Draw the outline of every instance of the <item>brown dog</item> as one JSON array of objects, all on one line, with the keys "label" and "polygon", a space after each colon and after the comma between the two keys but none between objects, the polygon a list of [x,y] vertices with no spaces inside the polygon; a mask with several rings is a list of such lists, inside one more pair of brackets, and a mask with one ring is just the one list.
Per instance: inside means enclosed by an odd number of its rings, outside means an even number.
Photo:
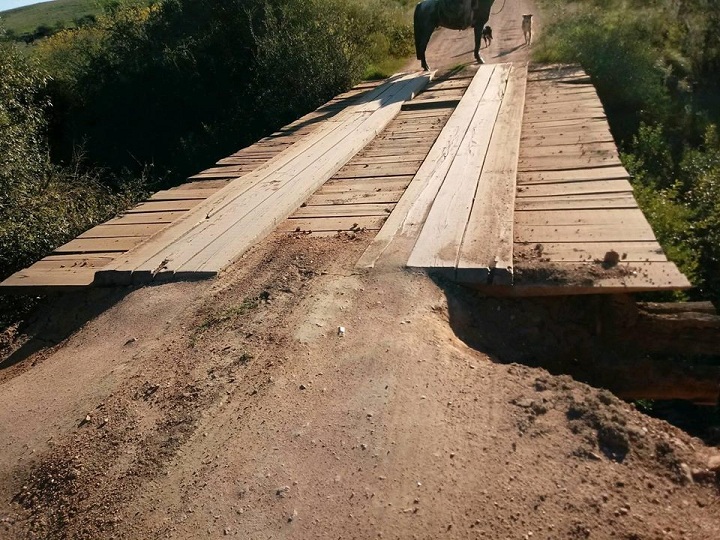
[{"label": "brown dog", "polygon": [[530,45],[532,40],[532,20],[533,14],[524,14],[522,21],[522,30],[524,35],[525,43],[526,45]]}]

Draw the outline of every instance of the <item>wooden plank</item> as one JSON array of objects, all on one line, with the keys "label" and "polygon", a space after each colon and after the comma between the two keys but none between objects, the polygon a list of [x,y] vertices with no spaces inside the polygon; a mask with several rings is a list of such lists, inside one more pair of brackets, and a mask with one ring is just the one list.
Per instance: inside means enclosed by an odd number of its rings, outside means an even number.
[{"label": "wooden plank", "polygon": [[526,171],[521,168],[518,173],[518,184],[543,183],[570,182],[602,180],[628,179],[630,174],[620,165],[606,167],[597,167],[573,169],[551,170]]},{"label": "wooden plank", "polygon": [[565,182],[560,182],[540,184],[522,184],[517,187],[517,197],[522,198],[541,197],[569,195],[588,195],[614,193],[632,193],[632,186],[626,179],[619,180],[587,181]]},{"label": "wooden plank", "polygon": [[580,242],[604,242],[627,241],[655,241],[655,236],[649,225],[628,227],[610,224],[596,225],[525,225],[515,224],[515,242],[541,243]]},{"label": "wooden plank", "polygon": [[558,137],[584,136],[589,138],[594,137],[607,139],[610,132],[609,127],[606,121],[601,119],[597,119],[581,123],[569,124],[560,124],[552,126],[544,126],[539,124],[523,123],[523,138],[538,138],[543,137],[547,138]]},{"label": "wooden plank", "polygon": [[412,102],[417,103],[428,101],[442,99],[460,99],[466,89],[461,88],[453,89],[431,89],[427,88]]},{"label": "wooden plank", "polygon": [[120,238],[103,238],[75,239],[64,245],[57,248],[53,251],[54,254],[71,253],[118,252],[124,252],[129,250],[142,242],[143,238],[139,237],[124,237]]},{"label": "wooden plank", "polygon": [[412,177],[388,177],[377,179],[359,179],[350,181],[346,180],[332,180],[323,185],[316,193],[316,195],[332,195],[358,193],[388,192],[403,191],[410,183]]},{"label": "wooden plank", "polygon": [[595,97],[580,98],[557,100],[552,101],[548,100],[535,102],[526,104],[525,110],[525,114],[531,117],[538,115],[554,115],[558,114],[586,112],[592,115],[604,115],[605,111],[599,99]]},{"label": "wooden plank", "polygon": [[423,160],[427,154],[434,141],[427,141],[427,142],[412,149],[405,148],[403,149],[399,149],[392,147],[384,147],[380,145],[372,145],[364,149],[361,156],[364,159],[368,159],[378,157],[384,157],[402,155],[407,153],[409,159],[415,160],[419,155]]},{"label": "wooden plank", "polygon": [[334,176],[334,178],[359,178],[383,176],[413,176],[417,171],[419,165],[412,162],[408,164],[388,163],[384,163],[373,165],[368,164],[366,165],[344,165]]},{"label": "wooden plank", "polygon": [[179,201],[147,201],[139,204],[135,207],[127,211],[126,213],[168,212],[186,211],[198,205],[202,200],[181,200]]},{"label": "wooden plank", "polygon": [[400,143],[418,142],[422,142],[430,139],[434,139],[441,129],[436,129],[420,132],[415,132],[397,133],[385,132],[378,137],[379,144],[384,144],[384,141],[392,141]]},{"label": "wooden plank", "polygon": [[385,219],[384,217],[372,216],[362,216],[360,217],[337,217],[306,219],[288,219],[281,223],[277,230],[287,232],[323,231],[354,230],[379,230]]},{"label": "wooden plank", "polygon": [[516,211],[515,216],[515,223],[522,226],[543,225],[560,225],[564,226],[577,225],[593,225],[602,224],[636,226],[644,226],[648,223],[639,208],[627,209],[580,210],[571,212],[548,210]]},{"label": "wooden plank", "polygon": [[605,132],[600,133],[578,132],[564,133],[555,135],[535,133],[524,133],[521,140],[523,148],[528,147],[534,147],[541,148],[551,146],[573,146],[582,144],[597,143],[615,143],[615,142],[609,130],[605,130]]},{"label": "wooden plank", "polygon": [[396,191],[373,191],[369,192],[365,191],[360,192],[356,191],[349,191],[338,193],[321,193],[316,192],[307,202],[307,206],[346,204],[372,203],[376,204],[387,203],[393,203],[398,202],[405,190],[398,190]]},{"label": "wooden plank", "polygon": [[595,109],[591,111],[582,110],[575,112],[556,112],[551,115],[548,115],[541,112],[532,112],[525,116],[525,120],[528,124],[541,125],[545,124],[550,125],[568,125],[568,122],[575,121],[580,121],[584,122],[593,119],[601,119],[606,120],[606,116],[601,109]]},{"label": "wooden plank", "polygon": [[356,119],[343,122],[339,130],[318,143],[311,152],[304,153],[299,159],[300,165],[295,164],[281,175],[275,176],[219,211],[213,219],[199,225],[176,245],[171,246],[151,259],[147,265],[143,264],[141,271],[151,271],[169,255],[173,257],[172,263],[175,270],[182,273],[195,272],[201,273],[218,271],[240,255],[256,241],[270,232],[278,222],[288,216],[318,188],[389,124],[399,111],[402,103],[411,98],[428,82],[430,76],[426,74],[411,74],[397,79],[394,83],[389,85],[385,94],[359,109],[363,114],[356,114]]},{"label": "wooden plank", "polygon": [[374,156],[356,156],[350,161],[348,165],[356,166],[363,165],[369,165],[387,163],[403,163],[419,167],[425,157],[426,153],[424,151],[422,154],[410,155],[406,155],[399,153],[393,155],[372,157]]},{"label": "wooden plank", "polygon": [[153,224],[104,224],[94,227],[78,236],[78,238],[103,238],[126,237],[148,237],[168,226],[168,224],[162,223],[155,223]]},{"label": "wooden plank", "polygon": [[527,75],[527,64],[514,64],[509,76],[506,93],[503,99],[493,131],[478,184],[473,206],[469,216],[458,258],[457,271],[458,279],[468,280],[472,278],[485,281],[490,277],[491,269],[493,282],[511,283],[513,262],[513,221],[517,168]]},{"label": "wooden plank", "polygon": [[620,159],[616,156],[607,156],[591,154],[583,156],[533,156],[525,158],[521,157],[518,164],[521,171],[567,170],[604,166],[621,165]]},{"label": "wooden plank", "polygon": [[306,205],[300,208],[293,214],[292,218],[342,217],[363,216],[387,216],[392,210],[395,204],[369,203],[356,203],[354,204]]},{"label": "wooden plank", "polygon": [[206,189],[181,189],[173,188],[175,189],[166,190],[155,193],[149,199],[153,201],[168,201],[183,200],[206,199],[211,193]]},{"label": "wooden plank", "polygon": [[187,178],[191,180],[214,179],[232,179],[240,177],[253,171],[255,167],[248,167],[243,170],[229,170],[225,169],[212,171],[202,172],[189,177]]},{"label": "wooden plank", "polygon": [[4,293],[14,293],[27,294],[30,290],[34,293],[83,288],[92,284],[95,274],[95,268],[76,269],[26,270],[19,271],[0,283],[0,289]]},{"label": "wooden plank", "polygon": [[603,157],[611,156],[618,157],[618,152],[614,141],[605,142],[595,141],[591,141],[586,143],[580,143],[573,145],[549,145],[537,146],[526,143],[523,145],[522,158],[529,159],[539,157],[558,157],[596,155]]},{"label": "wooden plank", "polygon": [[409,267],[437,269],[446,269],[454,276],[461,245],[493,130],[505,92],[511,66],[502,63],[494,70],[486,90],[478,104],[470,124],[430,210],[407,263]]},{"label": "wooden plank", "polygon": [[559,85],[546,85],[530,84],[527,90],[526,95],[529,100],[541,99],[545,96],[561,96],[584,95],[590,95],[597,96],[597,92],[592,84],[582,85],[563,86]]},{"label": "wooden plank", "polygon": [[365,251],[356,265],[359,268],[372,268],[391,243],[400,237],[414,241],[419,233],[465,135],[471,120],[494,72],[496,65],[481,65],[477,71],[460,103],[450,116],[438,137],[430,149],[426,159],[421,166],[396,207],[382,228]]},{"label": "wooden plank", "polygon": [[427,109],[411,111],[401,111],[398,116],[399,119],[404,121],[417,120],[427,120],[447,117],[453,111],[446,108],[439,109]]},{"label": "wooden plank", "polygon": [[112,262],[115,254],[111,253],[109,254],[105,253],[106,256],[93,256],[73,255],[51,256],[47,257],[33,264],[28,270],[43,270],[66,269],[93,268],[101,268]]},{"label": "wooden plank", "polygon": [[207,189],[216,191],[228,185],[229,180],[209,180],[211,179],[203,180],[201,179],[197,181],[187,182],[182,185],[188,189]]},{"label": "wooden plank", "polygon": [[621,262],[662,262],[667,260],[663,251],[655,241],[627,241],[605,242],[574,242],[554,243],[546,242],[539,244],[515,243],[516,261],[541,260],[552,262],[566,262],[603,261],[608,252],[615,251],[619,255]]},{"label": "wooden plank", "polygon": [[403,105],[403,111],[416,111],[430,109],[440,109],[455,108],[458,104],[461,98],[441,98],[418,100],[414,100]]},{"label": "wooden plank", "polygon": [[[626,294],[636,292],[687,290],[693,286],[672,262],[650,262],[648,263],[624,263],[615,268],[604,271],[600,265],[593,263],[556,263],[552,265],[555,281],[548,280],[540,281],[533,279],[533,269],[526,270],[521,266],[516,267],[520,276],[527,273],[528,279],[517,279],[513,287],[492,287],[484,289],[487,293],[504,294],[518,297],[593,294]],[[549,273],[549,267],[543,273],[546,277]]]},{"label": "wooden plank", "polygon": [[567,211],[599,209],[597,210],[610,209],[616,209],[637,208],[637,204],[633,196],[629,194],[609,194],[601,196],[599,195],[586,197],[580,196],[570,196],[566,198],[558,196],[554,197],[520,198],[516,198],[516,211],[527,210],[560,210]]},{"label": "wooden plank", "polygon": [[174,222],[182,216],[186,214],[186,211],[178,211],[174,212],[159,212],[135,213],[123,215],[105,222],[105,225],[141,224],[156,224],[160,223],[167,224]]}]

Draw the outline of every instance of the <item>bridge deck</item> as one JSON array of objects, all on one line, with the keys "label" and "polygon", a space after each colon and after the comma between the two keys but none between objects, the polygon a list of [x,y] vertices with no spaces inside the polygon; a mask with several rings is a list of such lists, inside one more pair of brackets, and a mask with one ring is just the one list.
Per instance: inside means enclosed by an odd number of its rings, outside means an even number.
[{"label": "bridge deck", "polygon": [[357,265],[372,268],[404,250],[407,266],[425,269],[494,294],[529,295],[603,293],[689,289],[690,283],[665,256],[633,196],[628,174],[622,165],[600,101],[586,74],[576,67],[534,67],[524,76],[521,65],[509,67],[483,65],[430,152],[437,154],[424,176],[420,170],[397,207]]},{"label": "bridge deck", "polygon": [[[143,282],[161,279],[196,279],[213,275],[275,226],[280,234],[327,235],[365,230],[376,237],[358,264],[368,268],[380,263],[401,244],[407,249],[402,263],[444,274],[455,280],[503,294],[563,294],[688,288],[690,284],[665,257],[633,198],[627,172],[622,167],[599,100],[585,73],[574,68],[556,69],[497,64],[430,82],[424,91],[383,120],[386,127],[378,137],[368,129],[363,143],[349,146],[323,170],[327,176],[307,182],[300,191],[287,182],[282,208],[256,235],[228,248],[224,246],[248,225],[241,215],[276,202],[274,174],[288,174],[287,162],[309,161],[292,174],[323,156],[337,153],[316,147],[326,132],[339,126],[338,113],[347,120],[349,110],[355,111],[358,126],[373,112],[365,107],[378,83],[363,84],[254,145],[220,160],[215,166],[192,176],[186,184],[158,193],[121,216],[88,231],[29,268],[14,275],[0,285],[0,292],[50,290],[111,283]],[[209,225],[219,213],[221,226]],[[314,145],[317,156],[309,157]]]}]

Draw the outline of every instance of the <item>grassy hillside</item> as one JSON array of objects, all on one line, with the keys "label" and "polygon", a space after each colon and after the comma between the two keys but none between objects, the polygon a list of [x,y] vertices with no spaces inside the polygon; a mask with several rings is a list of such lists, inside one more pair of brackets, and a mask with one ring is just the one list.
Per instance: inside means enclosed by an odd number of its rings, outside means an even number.
[{"label": "grassy hillside", "polygon": [[56,27],[60,23],[66,27],[75,26],[74,21],[88,15],[97,15],[102,12],[102,3],[98,0],[55,0],[0,12],[0,20],[5,29],[17,35],[34,32],[40,26]]}]

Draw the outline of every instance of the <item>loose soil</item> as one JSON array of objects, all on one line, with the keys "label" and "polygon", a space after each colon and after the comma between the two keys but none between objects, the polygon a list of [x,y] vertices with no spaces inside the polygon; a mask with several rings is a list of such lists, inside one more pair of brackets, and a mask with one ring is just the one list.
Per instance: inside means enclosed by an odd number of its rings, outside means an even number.
[{"label": "loose soil", "polygon": [[[371,238],[363,233],[349,238],[272,237],[258,245],[212,282],[169,284],[155,287],[97,290],[64,295],[45,301],[18,336],[12,336],[0,372],[0,538],[84,539],[219,538],[528,538],[719,539],[718,450],[664,422],[650,418],[608,392],[538,367],[571,351],[582,325],[569,326],[563,301],[536,312],[521,302],[492,300],[392,264],[363,274],[353,268]],[[532,11],[529,2],[508,2],[494,23],[495,40],[488,54],[507,59],[521,52],[520,13]],[[533,329],[554,335],[552,348],[533,346]],[[438,47],[445,47],[438,36],[432,44],[428,60],[439,65]],[[471,32],[464,33],[463,47],[471,48]]]}]

